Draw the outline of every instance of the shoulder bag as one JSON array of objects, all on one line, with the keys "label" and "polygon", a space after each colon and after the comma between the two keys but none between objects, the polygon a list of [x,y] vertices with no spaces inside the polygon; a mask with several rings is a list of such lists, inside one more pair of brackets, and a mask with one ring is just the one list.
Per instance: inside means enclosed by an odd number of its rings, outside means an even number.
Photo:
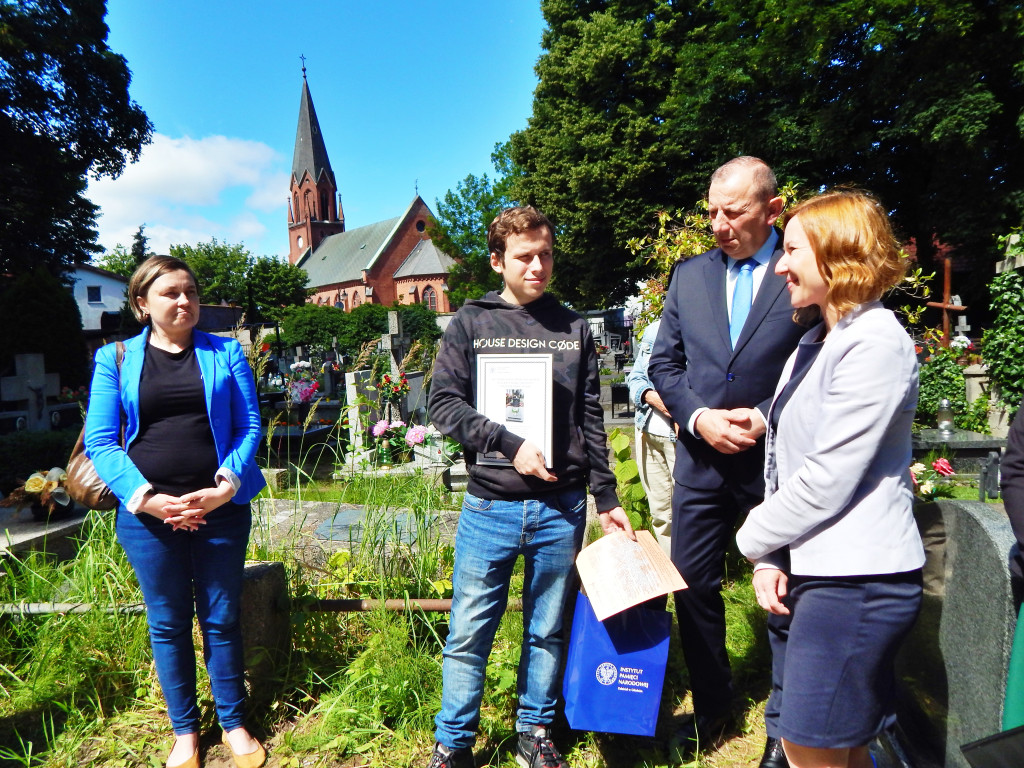
[{"label": "shoulder bag", "polygon": [[[74,501],[89,509],[96,510],[114,510],[118,505],[118,499],[98,475],[92,461],[86,454],[84,446],[85,424],[83,426],[67,464],[67,478],[65,489]],[[116,358],[119,381],[125,348],[123,343],[119,341],[116,344]],[[123,445],[124,436],[122,420],[120,440]]]}]

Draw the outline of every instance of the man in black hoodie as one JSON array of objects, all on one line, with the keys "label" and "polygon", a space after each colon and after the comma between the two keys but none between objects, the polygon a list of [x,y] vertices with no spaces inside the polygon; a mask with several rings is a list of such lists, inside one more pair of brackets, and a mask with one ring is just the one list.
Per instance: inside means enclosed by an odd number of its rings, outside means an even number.
[{"label": "man in black hoodie", "polygon": [[[434,426],[463,445],[470,476],[456,539],[452,610],[443,664],[443,696],[429,768],[471,768],[488,656],[504,609],[514,564],[520,554],[526,562],[523,595],[524,638],[518,672],[517,761],[525,768],[568,768],[547,733],[554,714],[562,652],[562,616],[585,526],[587,485],[596,499],[602,528],[607,533],[619,530],[635,535],[616,497],[615,479],[608,465],[596,351],[587,322],[545,293],[552,272],[554,230],[547,218],[531,206],[506,209],[493,222],[488,233],[491,266],[504,280],[504,290],[464,304],[446,331],[434,368],[428,407]],[[478,353],[545,355],[551,359],[551,454],[477,410]],[[530,407],[517,389],[517,414]]]}]

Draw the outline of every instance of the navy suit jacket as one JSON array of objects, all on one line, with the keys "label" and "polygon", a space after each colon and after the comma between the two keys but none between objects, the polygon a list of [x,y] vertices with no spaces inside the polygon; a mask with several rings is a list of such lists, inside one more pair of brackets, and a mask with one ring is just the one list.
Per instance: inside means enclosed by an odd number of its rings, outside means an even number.
[{"label": "navy suit jacket", "polygon": [[724,409],[755,407],[767,416],[782,369],[806,329],[796,324],[784,277],[775,274],[774,269],[783,252],[780,246],[773,254],[735,349],[731,348],[726,293],[728,256],[717,248],[683,262],[675,270],[667,292],[661,325],[647,372],[681,432],[677,442],[674,478],[679,484],[696,489],[714,489],[728,484],[755,494],[763,493],[764,437],[753,448],[733,455],[721,454],[685,429],[693,413],[699,408]]}]

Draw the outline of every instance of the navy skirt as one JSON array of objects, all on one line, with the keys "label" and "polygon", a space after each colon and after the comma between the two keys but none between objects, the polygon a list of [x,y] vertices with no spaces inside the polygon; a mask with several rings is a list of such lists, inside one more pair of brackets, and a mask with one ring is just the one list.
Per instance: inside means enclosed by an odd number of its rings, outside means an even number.
[{"label": "navy skirt", "polygon": [[894,661],[900,645],[914,624],[921,605],[922,585],[920,569],[904,573],[855,577],[825,577],[789,576],[787,604],[792,614],[788,617],[773,617],[768,626],[773,656],[773,692],[766,710],[769,734],[803,746],[819,748],[850,748],[862,746],[895,723],[895,684]]}]

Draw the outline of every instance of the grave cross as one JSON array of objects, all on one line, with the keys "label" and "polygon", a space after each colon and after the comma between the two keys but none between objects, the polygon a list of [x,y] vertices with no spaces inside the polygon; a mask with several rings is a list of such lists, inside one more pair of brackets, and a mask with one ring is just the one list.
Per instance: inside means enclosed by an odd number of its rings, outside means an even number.
[{"label": "grave cross", "polygon": [[926,302],[927,306],[941,309],[943,318],[942,327],[942,338],[939,344],[945,348],[949,348],[951,339],[950,330],[950,312],[964,312],[969,308],[953,302],[954,298],[951,293],[951,281],[952,261],[951,257],[945,256],[944,261],[943,302]]},{"label": "grave cross", "polygon": [[[381,335],[381,344],[383,349],[387,350],[389,354],[390,372],[391,376],[397,379],[401,372],[401,364],[407,347],[409,343],[409,337],[403,334],[401,319],[397,311],[388,311],[388,332]],[[401,407],[389,401],[385,407],[384,418],[391,422],[401,417]]]},{"label": "grave cross", "polygon": [[401,319],[397,311],[388,311],[388,332],[381,335],[381,347],[389,352],[390,373],[393,377],[399,375],[401,363],[410,341],[408,336],[403,334]]},{"label": "grave cross", "polygon": [[20,354],[15,356],[15,365],[16,375],[0,378],[0,400],[25,403],[28,430],[48,430],[50,426],[48,410],[46,403],[48,397],[56,397],[59,393],[59,373],[45,373],[44,355],[40,354]]}]

